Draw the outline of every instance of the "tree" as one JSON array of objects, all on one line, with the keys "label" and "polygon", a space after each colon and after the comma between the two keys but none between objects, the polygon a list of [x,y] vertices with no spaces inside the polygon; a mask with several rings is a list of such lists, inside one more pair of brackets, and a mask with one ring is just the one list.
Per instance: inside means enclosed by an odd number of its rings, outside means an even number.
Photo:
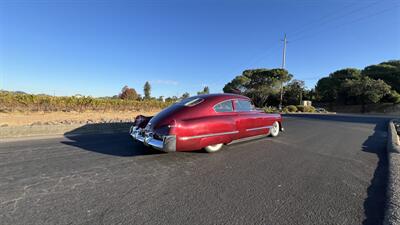
[{"label": "tree", "polygon": [[151,98],[151,86],[149,82],[147,80],[144,86],[144,99],[145,99],[147,100]]},{"label": "tree", "polygon": [[338,89],[335,82],[332,78],[328,77],[323,77],[325,78],[322,78],[318,81],[315,89],[316,89],[317,100],[324,102],[334,102],[337,98]]},{"label": "tree", "polygon": [[233,80],[229,82],[224,86],[223,90],[225,93],[244,94],[246,90],[246,89],[245,85],[249,82],[249,78],[245,76],[241,75],[240,76],[236,76]]},{"label": "tree", "polygon": [[190,94],[187,92],[186,92],[182,94],[181,99],[184,99],[190,97]]},{"label": "tree", "polygon": [[254,69],[243,71],[242,75],[236,77],[231,81],[224,86],[223,91],[227,93],[233,93],[242,94],[250,97],[257,106],[264,107],[269,97],[277,94],[280,90],[280,86],[281,82],[285,83],[291,80],[292,76],[287,70],[281,69]]},{"label": "tree", "polygon": [[157,100],[163,102],[164,102],[164,96],[159,96]]},{"label": "tree", "polygon": [[388,94],[384,96],[382,100],[385,102],[389,102],[395,104],[399,104],[400,102],[400,94],[398,94],[395,90],[391,90]]},{"label": "tree", "polygon": [[392,61],[383,62],[377,65],[372,65],[365,68],[362,72],[362,74],[376,80],[380,79],[384,81],[393,88],[396,92],[400,93],[400,60],[390,60]]},{"label": "tree", "polygon": [[361,76],[361,70],[354,68],[346,68],[344,69],[338,70],[330,74],[329,77],[332,78],[336,79],[340,81],[343,81],[347,79],[359,79]]},{"label": "tree", "polygon": [[309,90],[305,89],[303,95],[303,99],[306,100],[314,101],[316,96],[316,93],[314,88],[313,88]]},{"label": "tree", "polygon": [[165,100],[165,102],[177,102],[178,101],[178,97],[174,96],[170,97],[167,97]]},{"label": "tree", "polygon": [[207,86],[205,86],[202,91],[197,92],[197,95],[205,94],[209,94],[210,90],[209,92],[209,87]]},{"label": "tree", "polygon": [[294,105],[301,104],[303,97],[304,93],[306,92],[305,85],[304,81],[298,80],[293,80],[287,84],[284,88],[285,92],[284,99],[284,103],[287,105]]},{"label": "tree", "polygon": [[316,91],[319,100],[325,102],[341,102],[346,104],[349,99],[346,91],[343,91],[342,87],[345,80],[356,80],[361,78],[361,71],[357,69],[353,68],[347,68],[345,69],[338,70],[332,73],[327,77],[322,78],[317,82]]},{"label": "tree", "polygon": [[362,77],[361,79],[355,80],[346,79],[344,83],[343,88],[348,94],[350,96],[356,97],[362,105],[362,111],[365,112],[365,104],[370,103],[375,103],[379,102],[382,98],[384,96],[390,92],[391,87],[382,80],[374,80],[368,77]]},{"label": "tree", "polygon": [[210,92],[209,87],[207,86],[205,86],[203,90],[203,91],[205,94],[209,94]]},{"label": "tree", "polygon": [[130,88],[126,85],[122,88],[120,95],[119,93],[119,98],[127,100],[136,100],[138,99],[138,95],[136,91],[134,90],[136,89]]}]

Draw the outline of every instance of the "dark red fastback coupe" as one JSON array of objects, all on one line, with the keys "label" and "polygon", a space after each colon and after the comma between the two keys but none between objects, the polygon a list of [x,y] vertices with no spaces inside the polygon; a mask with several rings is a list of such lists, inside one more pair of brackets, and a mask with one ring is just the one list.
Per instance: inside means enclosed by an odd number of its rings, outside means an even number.
[{"label": "dark red fastback coupe", "polygon": [[220,150],[224,144],[228,144],[240,140],[244,140],[269,135],[274,137],[278,135],[280,131],[283,131],[281,114],[269,114],[256,110],[252,104],[250,99],[244,96],[232,94],[209,94],[191,97],[183,100],[168,107],[153,117],[138,116],[130,130],[130,133],[133,138],[147,145],[159,150],[168,152],[173,151],[190,151],[204,148],[208,152],[214,152]]}]

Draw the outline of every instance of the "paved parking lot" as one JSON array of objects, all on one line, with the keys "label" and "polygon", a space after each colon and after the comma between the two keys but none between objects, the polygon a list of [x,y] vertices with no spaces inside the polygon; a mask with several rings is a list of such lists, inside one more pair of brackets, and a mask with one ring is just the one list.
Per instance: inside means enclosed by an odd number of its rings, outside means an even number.
[{"label": "paved parking lot", "polygon": [[132,141],[128,134],[107,134],[0,143],[0,224],[211,224],[380,224],[383,217],[387,168],[385,149],[386,141],[386,118],[346,116],[309,116],[305,118],[291,117],[285,119],[286,132],[276,138],[267,138],[228,146],[220,152],[213,154],[201,152],[173,153],[160,153],[151,151]]}]

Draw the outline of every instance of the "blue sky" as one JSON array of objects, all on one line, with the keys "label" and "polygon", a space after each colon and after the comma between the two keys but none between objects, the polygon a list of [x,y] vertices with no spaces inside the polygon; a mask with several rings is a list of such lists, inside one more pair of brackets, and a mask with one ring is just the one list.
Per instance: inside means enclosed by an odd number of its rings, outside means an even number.
[{"label": "blue sky", "polygon": [[222,0],[191,1],[187,0],[157,1],[66,0],[60,1],[42,1],[0,0],[0,89],[63,95],[82,94],[96,96],[111,96],[117,94],[125,84],[141,93],[146,80],[151,82],[153,96],[165,96],[180,95],[186,91],[193,95],[205,85],[209,86],[212,92],[221,92],[223,85],[247,68],[275,68],[281,66],[282,48],[282,36],[287,33],[288,39],[286,68],[298,79],[305,80],[307,87],[313,87],[318,79],[338,69],[348,67],[362,68],[368,65],[392,59],[400,59],[400,2],[392,0],[323,0],[274,0],[270,1]]}]

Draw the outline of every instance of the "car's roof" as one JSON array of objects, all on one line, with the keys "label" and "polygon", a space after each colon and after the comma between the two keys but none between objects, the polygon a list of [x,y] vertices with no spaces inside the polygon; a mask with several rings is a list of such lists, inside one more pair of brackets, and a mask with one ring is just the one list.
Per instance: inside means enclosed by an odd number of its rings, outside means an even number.
[{"label": "car's roof", "polygon": [[249,100],[249,98],[245,96],[236,94],[226,93],[220,93],[216,94],[206,94],[195,96],[192,97],[197,97],[202,98],[206,100],[213,100],[217,101],[231,99],[235,98],[239,98]]}]

